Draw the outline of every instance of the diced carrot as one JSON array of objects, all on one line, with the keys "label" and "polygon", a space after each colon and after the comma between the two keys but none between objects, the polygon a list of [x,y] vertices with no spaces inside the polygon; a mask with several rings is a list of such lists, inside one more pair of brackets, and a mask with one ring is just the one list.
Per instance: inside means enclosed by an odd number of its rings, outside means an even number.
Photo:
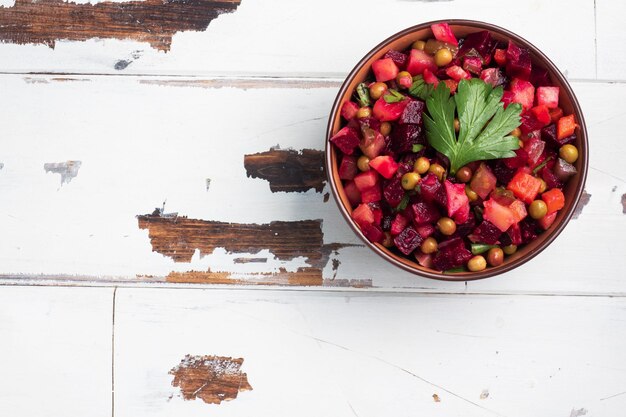
[{"label": "diced carrot", "polygon": [[550,190],[543,193],[541,197],[544,202],[546,203],[547,207],[547,215],[554,213],[559,210],[563,208],[565,203],[565,198],[563,193],[559,188],[554,188]]},{"label": "diced carrot", "polygon": [[576,123],[575,118],[573,114],[566,116],[562,117],[558,120],[557,127],[557,138],[560,140],[572,135],[574,132],[576,127]]},{"label": "diced carrot", "polygon": [[547,230],[554,222],[558,213],[557,212],[553,212],[553,213],[545,215],[544,217],[537,221],[542,229]]},{"label": "diced carrot", "polygon": [[506,62],[506,50],[504,49],[496,49],[494,53],[494,58],[497,64],[502,67],[505,66]]},{"label": "diced carrot", "polygon": [[552,123],[556,123],[563,115],[563,111],[561,108],[557,107],[558,108],[550,109],[550,112],[549,110],[551,121]]},{"label": "diced carrot", "polygon": [[447,79],[443,81],[449,89],[451,93],[452,94],[456,92],[458,86],[458,82],[454,80],[450,79]]},{"label": "diced carrot", "polygon": [[531,204],[539,192],[541,185],[541,180],[529,174],[522,171],[518,171],[508,184],[507,189],[513,192],[515,196],[523,201],[527,204]]}]

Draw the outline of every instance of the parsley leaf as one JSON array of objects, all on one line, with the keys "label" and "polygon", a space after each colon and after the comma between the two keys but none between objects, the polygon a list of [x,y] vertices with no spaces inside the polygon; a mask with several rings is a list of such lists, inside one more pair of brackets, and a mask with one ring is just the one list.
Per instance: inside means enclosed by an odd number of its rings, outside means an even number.
[{"label": "parsley leaf", "polygon": [[417,153],[421,151],[424,147],[423,145],[419,144],[413,144],[412,147],[412,151],[413,153]]},{"label": "parsley leaf", "polygon": [[410,200],[410,195],[407,193],[406,192],[401,201],[395,209],[395,211],[400,211],[405,210]]},{"label": "parsley leaf", "polygon": [[428,99],[432,94],[434,90],[433,85],[425,82],[422,75],[417,76],[413,77],[413,82],[409,90],[409,94],[424,101]]},{"label": "parsley leaf", "polygon": [[[458,169],[473,161],[514,157],[514,150],[519,148],[518,139],[510,135],[510,132],[520,125],[521,104],[511,103],[505,110],[501,101],[503,93],[502,87],[495,88],[479,79],[461,80],[458,86],[456,95],[451,97],[449,88],[442,81],[426,101],[428,112],[424,118],[428,141],[435,149],[448,157],[451,165],[450,171],[453,175]],[[455,111],[457,112],[460,126],[458,137],[455,135],[454,122]]]},{"label": "parsley leaf", "polygon": [[385,95],[383,97],[384,101],[388,103],[394,103],[399,102],[405,99],[406,98],[404,95],[393,89],[389,89]]},{"label": "parsley leaf", "polygon": [[358,100],[360,106],[362,107],[366,107],[371,105],[371,101],[369,93],[369,89],[365,83],[359,83],[356,89],[357,97],[357,102]]}]

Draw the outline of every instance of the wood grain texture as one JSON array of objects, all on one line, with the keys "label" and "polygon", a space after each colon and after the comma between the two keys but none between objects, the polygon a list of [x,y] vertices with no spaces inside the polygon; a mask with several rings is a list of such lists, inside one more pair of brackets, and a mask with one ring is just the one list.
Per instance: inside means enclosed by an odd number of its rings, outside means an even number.
[{"label": "wood grain texture", "polygon": [[2,374],[0,381],[0,412],[3,416],[24,417],[36,416],[43,417],[74,416],[111,417],[112,361],[112,342],[113,288],[2,287],[0,291],[0,367]]},{"label": "wood grain texture", "polygon": [[324,167],[324,153],[318,150],[310,149],[304,149],[300,151],[289,149],[271,148],[269,151],[246,155],[244,157],[244,165],[248,177],[263,179],[268,181],[272,192],[302,192],[312,189],[321,193],[326,183],[326,173]]},{"label": "wood grain texture", "polygon": [[[181,290],[119,289],[116,306],[116,417],[288,415],[353,417],[396,416],[542,417],[569,416],[572,410],[586,409],[589,416],[618,416],[626,405],[623,383],[626,379],[626,299],[605,297],[426,295],[381,293],[223,290]],[[245,358],[243,368],[255,390],[239,394],[236,400],[217,405],[180,399],[167,371],[188,352]]]},{"label": "wood grain texture", "polygon": [[173,376],[172,385],[180,388],[182,396],[185,400],[194,400],[198,398],[208,404],[219,404],[224,401],[231,401],[237,398],[238,394],[243,391],[248,391],[253,389],[249,383],[246,374],[240,370],[245,359],[211,355],[199,356],[186,355],[176,367],[168,372]]},{"label": "wood grain texture", "polygon": [[[92,39],[85,42],[57,42],[54,50],[33,45],[0,44],[0,70],[12,72],[40,72],[109,73],[194,76],[198,75],[307,76],[343,78],[370,49],[397,31],[429,20],[452,18],[474,19],[492,23],[509,29],[532,42],[547,54],[570,77],[581,79],[595,79],[594,2],[589,0],[557,0],[548,2],[516,3],[509,0],[495,3],[491,0],[459,1],[387,1],[384,5],[385,20],[364,29],[363,23],[372,20],[372,10],[380,10],[381,4],[376,0],[361,0],[358,8],[349,0],[319,0],[312,2],[285,0],[259,1],[242,1],[235,13],[223,15],[211,22],[207,30],[180,32],[174,35],[171,49],[166,55],[145,41],[109,39],[117,30],[116,26],[101,28],[108,36],[104,40]],[[197,14],[188,16],[191,21],[209,19],[205,9],[190,2],[180,2],[180,8]],[[617,18],[613,27],[617,49],[621,48],[619,41],[624,32],[619,24],[619,8],[611,15]],[[598,1],[610,7],[618,1]],[[54,22],[49,22],[44,31],[55,28]],[[560,36],[546,35],[547,28]],[[623,79],[618,69],[611,71]],[[165,10],[180,10],[173,5]],[[615,53],[612,60],[624,55]],[[169,13],[158,19],[171,18]],[[80,31],[80,20],[75,23]],[[160,27],[149,29],[159,32]]]},{"label": "wood grain texture", "polygon": [[57,40],[83,41],[96,38],[103,39],[109,38],[134,40],[147,43],[156,50],[169,51],[174,33],[182,31],[204,31],[211,21],[223,13],[235,11],[241,0],[152,0],[121,2],[106,1],[95,4],[82,4],[60,0],[16,0],[14,5],[9,7],[0,7],[0,41],[6,43],[29,44],[45,44],[54,49]]}]

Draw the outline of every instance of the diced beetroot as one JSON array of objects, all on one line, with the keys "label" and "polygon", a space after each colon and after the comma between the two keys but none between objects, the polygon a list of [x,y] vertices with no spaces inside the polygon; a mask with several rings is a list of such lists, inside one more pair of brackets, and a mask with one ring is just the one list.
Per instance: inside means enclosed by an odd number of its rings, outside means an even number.
[{"label": "diced beetroot", "polygon": [[373,203],[368,203],[368,204],[372,210],[374,217],[374,224],[380,225],[384,216],[383,213],[382,209],[379,203],[377,202],[371,202]]},{"label": "diced beetroot", "polygon": [[433,267],[438,270],[443,271],[459,267],[465,264],[472,256],[471,252],[465,247],[462,239],[457,237],[443,242],[439,244],[437,252],[433,259]]},{"label": "diced beetroot", "polygon": [[405,194],[405,191],[402,187],[400,178],[394,178],[388,182],[385,186],[383,190],[383,195],[385,199],[391,207],[397,207],[400,203]]},{"label": "diced beetroot", "polygon": [[446,79],[442,81],[446,84],[446,85],[450,91],[451,94],[454,94],[456,91],[458,87],[458,82],[454,80],[450,79]]},{"label": "diced beetroot", "polygon": [[427,223],[433,223],[437,221],[441,216],[438,209],[431,203],[428,203],[424,201],[419,201],[411,205],[413,216],[413,220],[416,225],[419,225]]},{"label": "diced beetroot", "polygon": [[510,40],[508,46],[506,53],[507,64],[506,65],[506,72],[511,77],[517,77],[526,80],[528,80],[531,74],[531,61],[529,52],[524,48],[519,47]]},{"label": "diced beetroot", "polygon": [[538,130],[544,127],[545,125],[543,122],[539,121],[535,115],[532,111],[528,111],[523,113],[521,117],[521,123],[519,127],[523,134],[527,134],[533,131]]},{"label": "diced beetroot", "polygon": [[509,206],[509,208],[513,211],[515,218],[515,222],[520,222],[522,220],[527,216],[527,212],[525,204],[522,201],[518,200],[514,200]]},{"label": "diced beetroot", "polygon": [[381,200],[382,196],[381,190],[379,186],[373,186],[375,187],[368,188],[361,191],[361,202],[364,203],[371,203],[378,202]]},{"label": "diced beetroot", "polygon": [[545,215],[544,217],[537,221],[539,225],[543,230],[547,230],[554,222],[558,213],[559,212],[553,212],[553,213]]},{"label": "diced beetroot", "polygon": [[515,223],[508,229],[506,234],[509,238],[510,244],[517,245],[521,245],[523,242],[522,238],[521,231],[519,224]]},{"label": "diced beetroot", "polygon": [[433,224],[428,223],[416,226],[416,229],[421,236],[425,239],[427,238],[436,232],[436,230]]},{"label": "diced beetroot", "polygon": [[511,104],[515,99],[515,94],[512,92],[507,90],[503,92],[503,96],[502,97],[501,102],[504,103],[504,108],[506,109],[510,103]]},{"label": "diced beetroot", "polygon": [[500,229],[485,219],[479,226],[475,228],[471,234],[468,237],[469,240],[475,243],[482,243],[492,245],[497,243],[502,232]]},{"label": "diced beetroot", "polygon": [[425,144],[426,140],[422,129],[419,125],[413,124],[397,124],[393,129],[390,135],[390,141],[391,139],[390,147],[392,151],[398,154],[410,152],[415,144]]},{"label": "diced beetroot", "polygon": [[482,67],[482,62],[481,58],[477,57],[472,57],[468,56],[463,59],[463,69],[466,71],[477,75],[481,73]]},{"label": "diced beetroot", "polygon": [[471,75],[460,67],[461,66],[453,65],[455,66],[448,67],[446,70],[446,74],[451,78],[457,81],[459,81],[463,79],[467,79],[471,78]]},{"label": "diced beetroot", "polygon": [[472,49],[474,50],[482,57],[486,64],[488,63],[494,50],[496,45],[489,31],[485,31],[475,32],[467,35],[464,42],[457,55],[459,57],[463,57],[471,54]]},{"label": "diced beetroot", "polygon": [[394,121],[398,119],[402,114],[409,100],[403,100],[398,102],[392,103],[387,103],[382,97],[375,102],[372,112],[375,117],[382,122],[387,121]]},{"label": "diced beetroot", "polygon": [[543,140],[533,137],[525,141],[524,148],[528,155],[528,161],[531,167],[536,166],[545,148],[545,143]]},{"label": "diced beetroot", "polygon": [[434,202],[438,203],[441,207],[446,207],[446,196],[445,189],[442,184],[434,174],[430,173],[423,177],[420,183],[420,193],[425,202]]},{"label": "diced beetroot", "polygon": [[494,52],[493,56],[498,66],[503,67],[506,65],[506,50],[504,49],[496,49]]},{"label": "diced beetroot", "polygon": [[545,105],[537,105],[530,110],[537,120],[544,126],[541,127],[543,127],[547,126],[550,122],[551,120],[549,110],[547,106]]},{"label": "diced beetroot", "polygon": [[398,163],[390,156],[379,156],[369,161],[370,167],[374,169],[384,177],[384,178],[389,179],[394,175],[398,168]]},{"label": "diced beetroot", "polygon": [[352,180],[358,172],[357,164],[357,160],[356,156],[345,155],[342,159],[341,163],[338,170],[339,177],[344,180]]},{"label": "diced beetroot", "polygon": [[384,239],[385,235],[381,228],[377,225],[373,224],[366,224],[361,227],[361,230],[364,236],[370,241],[376,243],[382,243]]},{"label": "diced beetroot", "polygon": [[492,172],[490,168],[485,164],[481,163],[479,167],[474,174],[470,183],[470,188],[484,200],[491,192],[496,186],[497,181],[496,177]]},{"label": "diced beetroot", "polygon": [[545,192],[541,196],[542,200],[546,203],[547,207],[547,214],[553,213],[563,208],[565,203],[565,198],[563,193],[559,188],[555,188]]},{"label": "diced beetroot", "polygon": [[394,218],[395,217],[390,214],[383,214],[383,216],[381,222],[381,229],[384,231],[388,232],[390,231],[392,222]]},{"label": "diced beetroot", "polygon": [[503,161],[505,160],[498,160],[493,163],[492,168],[492,173],[496,176],[497,180],[500,184],[507,184],[512,179],[515,174],[516,170],[515,168],[509,168]]},{"label": "diced beetroot", "polygon": [[424,239],[421,236],[412,226],[408,226],[398,235],[394,239],[394,243],[397,248],[405,255],[409,255],[416,249],[420,246]]},{"label": "diced beetroot", "polygon": [[521,104],[524,110],[527,110],[533,107],[534,98],[535,92],[534,86],[529,82],[519,78],[513,78],[510,83],[510,90],[514,95],[513,101]]},{"label": "diced beetroot", "polygon": [[518,148],[520,149],[515,150],[516,155],[515,157],[507,158],[501,159],[507,167],[513,169],[517,169],[525,166],[528,162],[528,153],[522,148]]},{"label": "diced beetroot", "polygon": [[344,119],[349,120],[355,118],[359,108],[359,106],[355,103],[351,101],[347,101],[343,103],[341,110],[341,115]]},{"label": "diced beetroot", "polygon": [[420,100],[410,100],[407,104],[403,112],[398,121],[399,124],[411,124],[422,125],[422,115],[425,108],[425,103]]},{"label": "diced beetroot", "polygon": [[468,220],[470,207],[469,206],[469,200],[467,195],[465,192],[465,184],[454,184],[448,180],[445,180],[444,185],[446,191],[448,216],[452,218],[458,224],[462,224]]},{"label": "diced beetroot", "polygon": [[367,117],[365,118],[359,118],[358,120],[359,128],[361,131],[363,135],[365,135],[367,131],[367,127],[378,132],[380,131],[380,129],[381,121],[374,117]]},{"label": "diced beetroot", "polygon": [[457,228],[455,234],[454,232],[453,237],[465,237],[471,233],[475,229],[476,225],[476,218],[472,212],[470,211],[468,214],[467,220],[465,222],[457,224]]},{"label": "diced beetroot", "polygon": [[346,155],[351,155],[354,151],[354,149],[358,146],[360,141],[358,133],[356,130],[350,127],[346,126],[337,132],[330,140],[336,146]]},{"label": "diced beetroot", "polygon": [[407,63],[408,59],[408,55],[405,53],[395,50],[389,50],[384,56],[383,58],[389,58],[393,60],[393,61],[399,69],[404,69]]},{"label": "diced beetroot", "polygon": [[410,220],[402,214],[400,213],[399,212],[393,220],[391,225],[390,232],[392,236],[396,236],[400,234],[409,224]]},{"label": "diced beetroot", "polygon": [[381,133],[370,128],[364,127],[362,130],[363,136],[359,143],[359,147],[361,150],[368,158],[373,159],[377,157],[382,151],[386,145],[384,136]]},{"label": "diced beetroot", "polygon": [[361,194],[356,185],[353,181],[347,181],[344,185],[344,191],[350,203],[353,207],[361,202]]},{"label": "diced beetroot", "polygon": [[537,232],[538,226],[537,222],[533,218],[528,217],[523,221],[519,223],[521,233],[522,243],[524,244],[528,243],[536,238],[538,234]]},{"label": "diced beetroot", "polygon": [[423,73],[423,78],[426,83],[428,83],[433,84],[436,88],[437,84],[438,86],[439,80],[437,77],[430,69],[426,68]]},{"label": "diced beetroot", "polygon": [[417,261],[420,266],[427,268],[432,268],[433,266],[432,259],[432,255],[430,254],[425,254],[420,251],[415,251],[414,254]]},{"label": "diced beetroot", "polygon": [[395,63],[392,58],[384,58],[374,61],[372,64],[372,70],[374,73],[377,82],[384,82],[392,80],[396,80],[395,79],[399,72],[398,66]]},{"label": "diced beetroot", "polygon": [[436,40],[448,43],[457,46],[458,42],[455,36],[450,27],[447,23],[440,23],[436,24],[432,24],[431,29]]},{"label": "diced beetroot", "polygon": [[557,132],[556,125],[552,124],[541,130],[541,137],[546,143],[554,148],[559,148],[565,144],[572,143],[577,139],[575,134],[571,136],[567,137],[563,139],[557,139]]},{"label": "diced beetroot", "polygon": [[374,223],[375,219],[373,211],[371,207],[367,204],[361,204],[353,210],[351,214],[352,219],[362,228],[365,225],[369,225]]},{"label": "diced beetroot", "polygon": [[415,76],[423,73],[426,68],[433,72],[437,71],[437,67],[434,61],[434,57],[425,52],[421,50],[415,49],[411,49],[409,58],[406,70],[413,76]]},{"label": "diced beetroot", "polygon": [[553,109],[558,107],[559,99],[559,87],[555,86],[541,86],[536,89],[536,97],[538,105],[544,105],[548,108]]},{"label": "diced beetroot", "polygon": [[540,172],[541,177],[546,183],[547,189],[558,188],[562,187],[564,185],[563,184],[554,173],[553,171],[546,166],[546,167],[542,168]]},{"label": "diced beetroot", "polygon": [[480,79],[491,85],[495,87],[505,84],[505,79],[502,75],[501,71],[497,68],[488,68],[483,70],[480,74]]},{"label": "diced beetroot", "polygon": [[379,184],[379,177],[375,170],[370,170],[359,174],[355,176],[354,181],[356,186],[360,192],[362,192],[367,189],[375,187]]},{"label": "diced beetroot", "polygon": [[545,68],[533,65],[532,68],[530,78],[531,83],[536,87],[547,86],[553,85],[552,84],[549,73]]},{"label": "diced beetroot", "polygon": [[515,223],[515,218],[514,214],[510,208],[499,204],[494,199],[489,199],[483,203],[484,205],[483,218],[493,224],[503,232],[507,230],[511,225]]}]

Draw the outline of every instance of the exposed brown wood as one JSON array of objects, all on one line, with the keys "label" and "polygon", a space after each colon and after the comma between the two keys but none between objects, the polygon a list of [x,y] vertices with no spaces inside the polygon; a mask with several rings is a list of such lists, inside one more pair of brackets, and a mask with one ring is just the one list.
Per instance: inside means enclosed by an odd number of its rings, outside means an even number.
[{"label": "exposed brown wood", "polygon": [[128,39],[148,43],[155,49],[166,51],[170,50],[173,34],[182,31],[204,31],[211,21],[223,13],[233,12],[240,5],[240,0],[154,0],[119,2],[106,1],[95,4],[79,4],[62,0],[16,0],[15,5],[8,7],[0,7],[0,41],[8,43],[25,44],[44,44],[54,48],[56,41],[60,40],[83,41],[94,38],[102,38]]},{"label": "exposed brown wood", "polygon": [[247,374],[242,372],[241,369],[244,359],[218,356],[196,356],[186,355],[179,365],[170,370],[169,374],[174,376],[172,385],[180,388],[182,396],[185,400],[192,400],[199,398],[207,404],[219,404],[223,401],[228,401],[236,399],[239,392],[253,390],[247,379]]},{"label": "exposed brown wood", "polygon": [[203,254],[212,253],[214,249],[220,247],[231,253],[248,253],[255,254],[267,248],[280,260],[290,260],[300,256],[305,257],[309,264],[316,265],[322,260],[323,235],[320,220],[284,221],[277,221],[266,224],[247,224],[191,219],[181,216],[168,217],[157,213],[138,216],[139,229],[148,229],[153,250],[171,258],[177,262],[190,262],[196,248]]},{"label": "exposed brown wood", "polygon": [[572,218],[573,219],[577,219],[581,214],[583,209],[588,203],[589,202],[592,195],[588,193],[584,190],[578,203],[573,213]]},{"label": "exposed brown wood", "polygon": [[248,177],[264,179],[268,181],[272,192],[302,192],[312,189],[321,192],[326,182],[326,178],[323,161],[324,155],[322,151],[305,149],[299,152],[294,150],[272,148],[267,151],[244,156],[244,165]]},{"label": "exposed brown wood", "polygon": [[250,285],[272,285],[295,286],[321,286],[324,282],[321,269],[312,267],[306,267],[304,268],[298,268],[297,271],[291,272],[282,269],[275,273],[261,273],[235,274],[227,272],[200,271],[174,272],[170,273],[167,278],[167,282],[178,283],[211,284]]}]

